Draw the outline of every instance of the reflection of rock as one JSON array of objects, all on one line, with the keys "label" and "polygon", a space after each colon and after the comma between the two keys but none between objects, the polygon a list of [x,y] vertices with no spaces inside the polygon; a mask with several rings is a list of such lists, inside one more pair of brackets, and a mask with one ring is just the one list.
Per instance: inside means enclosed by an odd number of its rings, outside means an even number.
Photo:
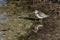
[{"label": "reflection of rock", "polygon": [[0,0],[0,7],[5,6],[6,6],[6,0]]},{"label": "reflection of rock", "polygon": [[7,14],[5,11],[4,13],[0,14],[0,23],[6,23],[8,21]]}]

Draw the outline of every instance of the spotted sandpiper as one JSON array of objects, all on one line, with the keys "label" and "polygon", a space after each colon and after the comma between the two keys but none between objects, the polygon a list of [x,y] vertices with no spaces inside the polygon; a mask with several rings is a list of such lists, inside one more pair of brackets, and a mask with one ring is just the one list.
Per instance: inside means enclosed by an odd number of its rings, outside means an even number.
[{"label": "spotted sandpiper", "polygon": [[40,21],[42,25],[42,20],[45,18],[49,17],[49,15],[47,15],[44,13],[40,11],[36,10],[35,11],[34,13],[35,15],[38,19],[42,19]]},{"label": "spotted sandpiper", "polygon": [[35,31],[33,32],[37,32],[40,27],[43,27],[42,20],[45,18],[49,17],[49,15],[47,15],[44,13],[40,11],[36,10],[35,9],[34,13],[37,18],[41,20],[39,20],[39,25],[35,26]]},{"label": "spotted sandpiper", "polygon": [[36,10],[35,9],[35,13],[34,11],[36,17],[40,19],[42,19],[50,16],[48,15],[47,15],[44,13],[40,11]]}]

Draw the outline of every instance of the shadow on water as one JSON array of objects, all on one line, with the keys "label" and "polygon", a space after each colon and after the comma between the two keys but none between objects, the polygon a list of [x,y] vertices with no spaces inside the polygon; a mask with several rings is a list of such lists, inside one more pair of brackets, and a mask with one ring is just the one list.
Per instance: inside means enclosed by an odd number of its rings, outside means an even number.
[{"label": "shadow on water", "polygon": [[34,18],[24,17],[18,17],[21,19],[25,19],[34,21],[35,20],[40,20],[38,18]]}]

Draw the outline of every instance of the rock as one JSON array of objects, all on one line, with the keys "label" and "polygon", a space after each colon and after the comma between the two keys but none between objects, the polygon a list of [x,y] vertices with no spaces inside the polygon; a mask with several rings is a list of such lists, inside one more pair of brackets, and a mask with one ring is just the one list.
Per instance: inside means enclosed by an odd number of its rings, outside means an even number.
[{"label": "rock", "polygon": [[5,0],[0,0],[0,7],[5,6],[6,6],[7,1]]}]

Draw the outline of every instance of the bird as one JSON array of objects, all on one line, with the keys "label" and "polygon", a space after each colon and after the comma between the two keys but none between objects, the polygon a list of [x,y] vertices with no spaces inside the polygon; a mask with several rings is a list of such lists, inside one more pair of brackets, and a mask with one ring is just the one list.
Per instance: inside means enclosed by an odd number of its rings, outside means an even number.
[{"label": "bird", "polygon": [[36,10],[35,9],[35,13],[34,11],[36,17],[39,19],[41,19],[49,17],[49,15],[47,15],[44,13],[40,11]]},{"label": "bird", "polygon": [[34,13],[37,18],[41,20],[39,20],[40,24],[41,25],[38,25],[35,27],[36,31],[34,32],[37,32],[41,26],[42,28],[43,26],[43,22],[41,21],[45,18],[49,17],[49,15],[47,15],[43,12],[36,10],[35,9]]}]

